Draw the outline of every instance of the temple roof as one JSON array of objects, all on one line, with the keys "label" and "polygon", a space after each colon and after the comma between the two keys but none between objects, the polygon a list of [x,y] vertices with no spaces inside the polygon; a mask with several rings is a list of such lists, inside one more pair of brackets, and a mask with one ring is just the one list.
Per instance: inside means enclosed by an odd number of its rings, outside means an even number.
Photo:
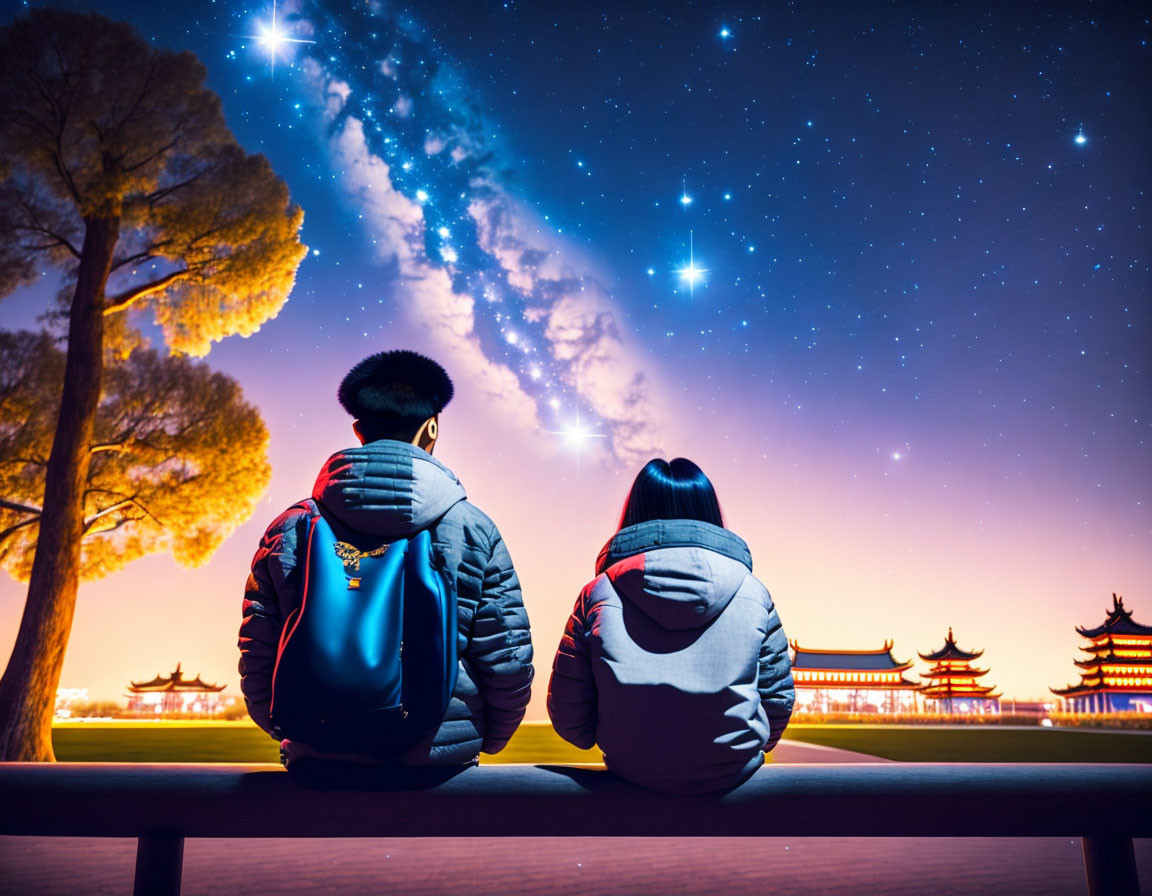
[{"label": "temple roof", "polygon": [[1128,685],[1117,685],[1087,684],[1082,682],[1076,685],[1071,685],[1065,688],[1048,688],[1052,693],[1061,696],[1074,696],[1079,694],[1102,693],[1145,693],[1152,696],[1152,686]]},{"label": "temple roof", "polygon": [[1084,637],[1095,638],[1105,634],[1114,635],[1132,635],[1152,637],[1152,626],[1148,626],[1137,623],[1132,619],[1132,612],[1124,607],[1122,598],[1113,593],[1113,606],[1107,613],[1107,617],[1103,625],[1090,629],[1077,626],[1076,631]]},{"label": "temple roof", "polygon": [[958,648],[954,639],[952,628],[950,627],[943,647],[931,654],[917,653],[923,660],[932,662],[952,660],[959,661],[971,661],[983,655],[983,650],[972,652],[964,651]]},{"label": "temple roof", "polygon": [[921,678],[940,679],[979,677],[988,674],[989,669],[981,669],[968,667],[963,669],[932,669],[919,673]]},{"label": "temple roof", "polygon": [[922,693],[927,697],[934,699],[963,697],[1000,698],[1000,693],[994,693],[995,686],[968,685],[951,687],[937,683],[932,683],[921,688]]},{"label": "temple roof", "polygon": [[1101,653],[1084,660],[1073,660],[1074,664],[1083,669],[1097,669],[1107,666],[1152,666],[1152,657],[1131,657],[1118,655],[1114,653]]},{"label": "temple roof", "polygon": [[892,641],[887,640],[880,649],[856,651],[852,650],[818,650],[802,647],[795,641],[789,642],[795,653],[792,665],[794,669],[828,670],[837,671],[902,671],[911,667],[911,662],[901,662],[894,659],[891,653]]},{"label": "temple roof", "polygon": [[143,692],[188,691],[219,692],[227,686],[204,683],[198,674],[194,679],[186,680],[181,670],[181,666],[179,662],[174,671],[166,678],[159,675],[147,682],[140,682],[130,681],[129,690],[135,693]]}]

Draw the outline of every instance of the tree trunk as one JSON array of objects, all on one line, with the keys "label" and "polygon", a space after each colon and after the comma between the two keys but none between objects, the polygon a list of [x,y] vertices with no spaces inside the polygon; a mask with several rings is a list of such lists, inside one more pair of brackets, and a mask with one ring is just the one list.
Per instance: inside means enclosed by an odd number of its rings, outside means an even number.
[{"label": "tree trunk", "polygon": [[94,422],[101,392],[104,335],[103,302],[120,224],[118,212],[87,218],[76,287],[71,305],[65,373],[59,417],[47,468],[38,539],[24,611],[13,652],[0,683],[0,761],[54,761],[51,732],[55,698],[75,609],[84,514],[84,494],[88,477]]}]

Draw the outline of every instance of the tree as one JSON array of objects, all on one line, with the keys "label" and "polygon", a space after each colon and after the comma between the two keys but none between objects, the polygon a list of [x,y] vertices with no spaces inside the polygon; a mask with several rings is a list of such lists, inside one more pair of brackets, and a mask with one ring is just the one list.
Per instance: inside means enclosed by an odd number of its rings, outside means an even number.
[{"label": "tree", "polygon": [[[268,434],[257,410],[245,402],[236,381],[188,358],[164,356],[152,348],[138,347],[125,359],[106,365],[84,497],[84,522],[79,569],[82,581],[101,577],[146,554],[169,550],[180,563],[191,566],[204,563],[231,532],[251,515],[271,476],[267,456]],[[42,509],[36,506],[44,492],[45,471],[57,420],[65,358],[48,334],[0,332],[0,506],[0,566],[16,579],[27,580],[33,565]]]},{"label": "tree", "polygon": [[67,345],[56,427],[44,469],[44,486],[26,603],[13,652],[0,684],[0,760],[52,760],[51,711],[75,607],[90,469],[96,445],[95,429],[106,351],[133,329],[121,318],[150,311],[170,351],[201,355],[227,334],[250,334],[283,307],[306,249],[297,238],[303,216],[264,157],[243,152],[226,126],[217,96],[204,86],[205,71],[194,55],[153,48],[128,26],[97,15],[35,9],[0,29],[0,262],[0,297],[10,292],[48,264],[61,269],[71,293],[61,311],[67,322]]}]

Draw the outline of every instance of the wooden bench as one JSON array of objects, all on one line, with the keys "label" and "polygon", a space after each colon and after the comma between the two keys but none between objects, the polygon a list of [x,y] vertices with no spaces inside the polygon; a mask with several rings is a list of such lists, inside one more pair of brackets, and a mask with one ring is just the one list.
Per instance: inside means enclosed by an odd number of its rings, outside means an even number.
[{"label": "wooden bench", "polygon": [[[561,766],[483,766],[425,790],[312,790],[302,787],[276,765],[189,765],[0,763],[0,835],[138,837],[135,885],[136,896],[179,894],[185,837],[476,837],[476,819],[483,819],[483,837],[567,836],[698,836],[1082,837],[1089,893],[1095,896],[1139,896],[1132,837],[1152,838],[1152,766],[1089,764],[941,764],[795,765],[766,767],[738,789],[719,796],[672,797],[634,787],[601,770]],[[875,818],[886,819],[882,830],[872,827]]]}]

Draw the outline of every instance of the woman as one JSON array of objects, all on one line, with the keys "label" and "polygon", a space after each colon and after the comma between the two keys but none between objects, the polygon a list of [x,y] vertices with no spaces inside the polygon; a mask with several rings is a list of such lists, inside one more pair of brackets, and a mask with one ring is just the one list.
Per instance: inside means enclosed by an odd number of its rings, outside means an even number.
[{"label": "woman", "polygon": [[725,527],[712,483],[692,461],[679,457],[671,462],[654,458],[639,472],[625,504],[618,531],[599,554],[596,578],[582,590],[555,658],[548,696],[548,710],[556,731],[566,740],[585,750],[598,743],[609,769],[638,784],[665,791],[687,793],[722,790],[740,784],[764,763],[764,753],[776,745],[790,717],[794,696],[787,641],[768,591],[751,573],[751,556],[745,542]]}]

